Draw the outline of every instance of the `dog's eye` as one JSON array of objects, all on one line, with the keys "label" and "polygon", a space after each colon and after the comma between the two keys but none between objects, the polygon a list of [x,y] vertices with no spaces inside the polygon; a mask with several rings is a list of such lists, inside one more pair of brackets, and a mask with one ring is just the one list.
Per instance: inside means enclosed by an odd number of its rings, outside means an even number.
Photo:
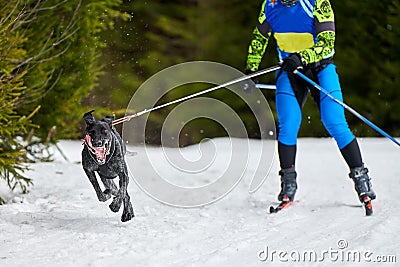
[{"label": "dog's eye", "polygon": [[107,134],[108,132],[108,130],[103,128],[102,131],[103,134]]}]

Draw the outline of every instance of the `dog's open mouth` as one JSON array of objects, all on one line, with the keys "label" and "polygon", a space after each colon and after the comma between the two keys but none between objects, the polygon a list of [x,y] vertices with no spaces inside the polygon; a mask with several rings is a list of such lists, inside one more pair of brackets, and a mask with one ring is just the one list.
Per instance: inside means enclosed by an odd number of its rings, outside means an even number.
[{"label": "dog's open mouth", "polygon": [[96,159],[97,161],[100,165],[105,164],[107,155],[111,154],[110,153],[110,142],[111,141],[107,140],[104,141],[102,146],[93,146],[90,135],[88,133],[85,137],[84,142],[87,146],[90,152],[96,156]]}]

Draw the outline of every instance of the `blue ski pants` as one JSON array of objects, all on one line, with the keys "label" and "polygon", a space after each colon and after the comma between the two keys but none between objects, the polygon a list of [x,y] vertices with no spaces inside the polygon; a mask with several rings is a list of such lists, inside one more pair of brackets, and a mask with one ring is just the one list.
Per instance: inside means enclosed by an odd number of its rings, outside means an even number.
[{"label": "blue ski pants", "polygon": [[[302,119],[302,101],[306,99],[299,100],[298,94],[296,94],[288,75],[286,72],[280,72],[277,79],[276,100],[276,106],[278,118],[279,133],[278,137],[278,141],[286,145],[296,145],[299,131]],[[325,128],[328,132],[336,141],[340,150],[348,145],[355,138],[348,126],[344,113],[344,108],[319,91],[312,95],[319,108],[321,120]],[[336,71],[336,66],[332,63],[317,73],[317,83],[334,97],[342,101],[343,99],[338,75]],[[305,98],[308,91],[305,91]]]}]

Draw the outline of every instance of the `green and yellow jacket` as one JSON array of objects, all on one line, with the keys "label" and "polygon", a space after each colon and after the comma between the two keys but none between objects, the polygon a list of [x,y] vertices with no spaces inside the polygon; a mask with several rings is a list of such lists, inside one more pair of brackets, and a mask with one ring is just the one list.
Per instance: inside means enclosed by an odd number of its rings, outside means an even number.
[{"label": "green and yellow jacket", "polygon": [[249,47],[246,68],[252,71],[257,71],[261,61],[270,37],[272,36],[276,39],[278,55],[280,61],[292,53],[299,53],[304,64],[309,64],[318,62],[323,59],[331,58],[334,54],[335,29],[334,20],[334,14],[329,0],[299,0],[294,6],[290,7],[281,4],[279,0],[265,0],[262,5],[257,24],[253,32],[253,37]]}]

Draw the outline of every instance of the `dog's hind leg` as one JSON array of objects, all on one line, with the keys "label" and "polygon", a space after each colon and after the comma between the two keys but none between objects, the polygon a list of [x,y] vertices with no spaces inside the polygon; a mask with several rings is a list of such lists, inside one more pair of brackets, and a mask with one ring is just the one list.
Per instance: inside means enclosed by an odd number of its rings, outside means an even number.
[{"label": "dog's hind leg", "polygon": [[124,203],[123,213],[121,219],[122,222],[125,222],[130,220],[134,217],[134,213],[133,209],[127,189],[129,182],[129,176],[128,176],[126,168],[125,167],[126,172],[120,175],[120,189],[122,193],[123,191],[123,205]]},{"label": "dog's hind leg", "polygon": [[121,175],[119,179],[119,184],[120,188],[119,189],[116,193],[111,204],[109,206],[110,210],[114,212],[118,212],[121,206],[122,206],[123,200],[125,197],[126,187],[124,181],[123,183],[121,177],[123,177],[123,175]]},{"label": "dog's hind leg", "polygon": [[119,192],[118,196],[114,197],[113,201],[109,206],[112,211],[117,212],[120,208],[123,202],[124,208],[123,213],[121,219],[122,222],[125,222],[131,220],[134,216],[133,208],[131,203],[130,202],[130,197],[127,191],[127,189],[129,181],[129,175],[128,177],[126,166],[123,166],[123,170],[119,175]]},{"label": "dog's hind leg", "polygon": [[129,194],[126,191],[125,197],[123,200],[124,206],[123,213],[121,219],[122,222],[125,222],[130,220],[135,216],[134,213],[133,208],[131,203]]}]

